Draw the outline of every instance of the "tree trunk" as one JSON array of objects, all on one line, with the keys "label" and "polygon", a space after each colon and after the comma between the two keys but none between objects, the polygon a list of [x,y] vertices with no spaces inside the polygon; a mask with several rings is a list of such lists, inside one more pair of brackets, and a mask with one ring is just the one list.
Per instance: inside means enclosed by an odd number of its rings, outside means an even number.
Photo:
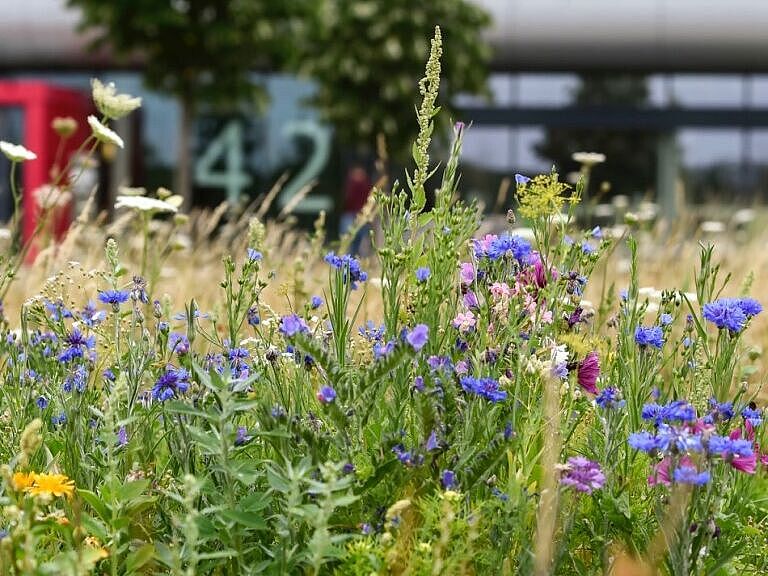
[{"label": "tree trunk", "polygon": [[179,137],[177,163],[175,175],[176,182],[174,192],[183,197],[182,212],[188,212],[192,205],[192,155],[194,112],[194,107],[190,98],[186,97],[180,97],[181,115],[178,136]]}]

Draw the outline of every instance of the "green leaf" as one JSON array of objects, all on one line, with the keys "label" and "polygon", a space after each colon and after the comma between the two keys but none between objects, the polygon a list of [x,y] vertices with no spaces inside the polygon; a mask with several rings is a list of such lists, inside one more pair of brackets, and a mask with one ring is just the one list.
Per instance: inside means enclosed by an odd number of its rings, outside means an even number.
[{"label": "green leaf", "polygon": [[105,521],[109,521],[111,514],[108,505],[101,500],[94,492],[82,489],[78,489],[77,491],[80,496],[85,500],[98,516],[100,518]]},{"label": "green leaf", "polygon": [[253,513],[242,510],[226,509],[219,514],[221,518],[228,520],[251,530],[258,530],[260,531],[267,530],[268,526],[264,518]]},{"label": "green leaf", "polygon": [[153,559],[155,554],[155,546],[151,543],[146,543],[136,550],[127,555],[126,562],[126,573],[135,573]]}]

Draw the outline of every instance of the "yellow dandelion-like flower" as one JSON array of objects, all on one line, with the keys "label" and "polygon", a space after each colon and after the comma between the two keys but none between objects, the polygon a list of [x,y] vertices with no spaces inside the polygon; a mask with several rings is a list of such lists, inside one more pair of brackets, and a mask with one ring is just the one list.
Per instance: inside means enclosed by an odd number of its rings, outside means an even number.
[{"label": "yellow dandelion-like flower", "polygon": [[58,474],[34,474],[34,485],[25,488],[24,491],[34,496],[62,496],[71,497],[74,491],[74,481],[70,480],[66,475]]},{"label": "yellow dandelion-like flower", "polygon": [[84,541],[84,544],[96,550],[98,559],[104,559],[109,556],[109,552],[103,547],[98,539],[92,536],[87,536]]},{"label": "yellow dandelion-like flower", "polygon": [[12,484],[14,489],[18,491],[26,490],[28,488],[32,486],[35,480],[35,473],[29,473],[15,472],[12,477]]}]

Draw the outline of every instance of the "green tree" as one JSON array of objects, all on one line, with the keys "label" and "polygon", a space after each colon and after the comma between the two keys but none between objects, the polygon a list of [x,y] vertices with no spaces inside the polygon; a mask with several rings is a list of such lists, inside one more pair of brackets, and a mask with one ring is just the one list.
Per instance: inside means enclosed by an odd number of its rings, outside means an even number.
[{"label": "green tree", "polygon": [[250,74],[257,69],[274,69],[284,67],[296,54],[294,41],[316,0],[108,0],[68,0],[69,5],[82,9],[81,29],[93,31],[95,38],[91,47],[95,49],[107,48],[118,59],[140,63],[144,71],[146,86],[178,97],[182,111],[179,129],[179,150],[175,188],[189,206],[191,199],[191,143],[194,118],[201,105],[230,107],[245,103],[256,104],[265,97],[264,89],[253,83]]},{"label": "green tree", "polygon": [[[325,119],[333,124],[340,139],[344,144],[373,149],[377,135],[383,134],[392,154],[404,160],[418,128],[414,120],[414,108],[417,80],[421,76],[435,26],[440,26],[445,47],[442,60],[441,104],[448,105],[457,93],[482,93],[485,89],[490,50],[479,34],[491,21],[485,11],[466,0],[430,0],[422,3],[409,0],[320,0],[317,21],[307,28],[306,51],[300,70],[311,76],[319,86],[313,101]],[[437,119],[447,125],[452,111],[444,111]]]},{"label": "green tree", "polygon": [[[535,147],[539,156],[554,163],[561,174],[578,170],[580,166],[570,158],[574,152],[584,151],[604,153],[607,161],[594,167],[590,180],[594,191],[599,183],[605,181],[610,182],[612,191],[624,194],[646,190],[654,186],[656,159],[656,136],[654,132],[645,130],[616,130],[600,128],[578,129],[556,127],[548,129],[544,140]],[[583,107],[638,108],[649,105],[649,92],[645,77],[636,75],[582,75],[573,95],[573,105]]]}]

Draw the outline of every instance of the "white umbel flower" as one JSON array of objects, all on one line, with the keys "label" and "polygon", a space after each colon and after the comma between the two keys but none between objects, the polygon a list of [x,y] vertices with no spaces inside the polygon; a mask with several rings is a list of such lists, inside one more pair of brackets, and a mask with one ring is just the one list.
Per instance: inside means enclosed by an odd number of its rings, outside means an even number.
[{"label": "white umbel flower", "polygon": [[160,212],[177,213],[177,207],[169,203],[159,199],[142,196],[133,196],[121,195],[116,197],[115,209],[124,208],[128,208],[140,211],[155,212]]},{"label": "white umbel flower", "polygon": [[0,151],[12,162],[22,162],[36,159],[37,155],[33,152],[20,145],[16,145],[5,141],[0,141]]},{"label": "white umbel flower", "polygon": [[87,120],[97,140],[103,143],[112,144],[124,149],[124,143],[121,137],[116,133],[104,125],[93,115],[89,115]]},{"label": "white umbel flower", "polygon": [[592,152],[577,152],[572,154],[572,158],[574,161],[584,165],[591,166],[601,163],[605,162],[606,158],[604,154]]},{"label": "white umbel flower", "polygon": [[97,79],[92,79],[92,93],[93,99],[99,111],[108,118],[113,119],[118,119],[128,114],[141,106],[141,98],[131,96],[127,94],[117,94],[114,83],[109,83],[105,85]]}]

